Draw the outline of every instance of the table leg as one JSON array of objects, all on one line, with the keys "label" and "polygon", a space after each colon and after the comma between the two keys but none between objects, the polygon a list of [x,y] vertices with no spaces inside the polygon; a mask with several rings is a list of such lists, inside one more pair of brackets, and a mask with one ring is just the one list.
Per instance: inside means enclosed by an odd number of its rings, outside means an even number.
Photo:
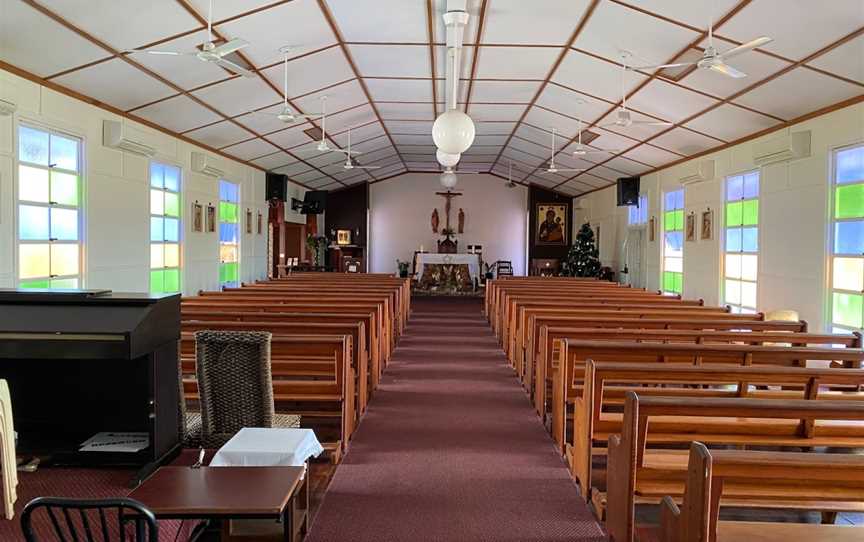
[{"label": "table leg", "polygon": [[283,534],[283,538],[285,542],[294,542],[293,534],[294,534],[293,516],[294,502],[294,498],[293,495],[283,510],[282,514]]}]

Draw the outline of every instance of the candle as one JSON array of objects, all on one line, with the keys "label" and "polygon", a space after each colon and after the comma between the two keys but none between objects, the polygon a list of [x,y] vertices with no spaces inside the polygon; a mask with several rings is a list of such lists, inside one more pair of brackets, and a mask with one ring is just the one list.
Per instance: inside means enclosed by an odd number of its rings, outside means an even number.
[{"label": "candle", "polygon": [[421,243],[419,250],[421,253],[424,252],[424,247]]}]

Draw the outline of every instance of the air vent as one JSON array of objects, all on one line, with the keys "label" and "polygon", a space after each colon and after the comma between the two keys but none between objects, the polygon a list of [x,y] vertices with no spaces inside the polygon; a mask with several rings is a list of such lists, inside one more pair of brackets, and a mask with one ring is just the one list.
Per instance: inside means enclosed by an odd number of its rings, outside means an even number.
[{"label": "air vent", "polygon": [[311,139],[317,141],[322,138],[322,133],[321,129],[317,127],[307,129],[302,131]]}]

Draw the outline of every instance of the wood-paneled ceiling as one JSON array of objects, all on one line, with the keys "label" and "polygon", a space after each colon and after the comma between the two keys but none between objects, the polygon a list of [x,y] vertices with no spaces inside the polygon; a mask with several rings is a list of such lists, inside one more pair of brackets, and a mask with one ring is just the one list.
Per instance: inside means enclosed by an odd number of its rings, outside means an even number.
[{"label": "wood-paneled ceiling", "polygon": [[[514,180],[577,195],[612,184],[617,177],[649,171],[834,106],[864,99],[864,1],[860,0],[536,0],[469,0],[470,23],[466,31],[459,104],[475,121],[478,135],[459,167],[505,176],[512,161]],[[264,169],[282,173],[311,188],[330,189],[387,178],[408,171],[438,171],[431,131],[434,118],[443,110],[445,58],[442,0],[214,0],[214,33],[218,39],[244,38],[252,43],[239,56],[257,75],[244,79],[197,59],[121,53],[134,48],[188,50],[204,42],[208,0],[0,0],[0,66],[98,102]],[[766,34],[775,41],[730,63],[749,74],[738,80],[702,70],[689,71],[676,81],[654,72],[628,72],[624,86],[635,118],[671,121],[672,127],[603,128],[622,98],[618,51],[630,50],[647,63],[667,62],[701,53],[712,3],[716,10],[715,35],[721,50]],[[310,121],[289,125],[249,111],[278,112],[282,98],[283,67],[279,47],[293,45],[288,66],[288,102],[299,112],[318,112],[321,96],[328,96],[327,130],[334,144],[345,147],[349,125],[360,164],[382,166],[374,170],[343,170],[341,153],[321,154],[305,131],[319,125]],[[616,152],[577,160],[571,153],[579,118],[596,137],[591,146]],[[582,173],[538,174],[549,157],[549,131],[554,126],[561,136],[555,161],[563,168],[588,168]]]}]

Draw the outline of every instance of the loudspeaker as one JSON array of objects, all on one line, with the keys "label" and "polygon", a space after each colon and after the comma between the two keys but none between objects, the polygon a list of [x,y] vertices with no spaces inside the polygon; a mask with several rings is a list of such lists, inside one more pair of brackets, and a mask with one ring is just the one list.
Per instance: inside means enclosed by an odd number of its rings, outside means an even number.
[{"label": "loudspeaker", "polygon": [[320,214],[324,212],[326,208],[327,196],[327,191],[320,191],[312,190],[306,192],[304,198],[304,207],[303,214]]},{"label": "loudspeaker", "polygon": [[287,176],[268,172],[266,174],[266,189],[265,196],[267,201],[274,199],[284,202],[286,200]]},{"label": "loudspeaker", "polygon": [[617,179],[617,206],[625,206],[638,205],[640,186],[640,177],[626,177]]}]

